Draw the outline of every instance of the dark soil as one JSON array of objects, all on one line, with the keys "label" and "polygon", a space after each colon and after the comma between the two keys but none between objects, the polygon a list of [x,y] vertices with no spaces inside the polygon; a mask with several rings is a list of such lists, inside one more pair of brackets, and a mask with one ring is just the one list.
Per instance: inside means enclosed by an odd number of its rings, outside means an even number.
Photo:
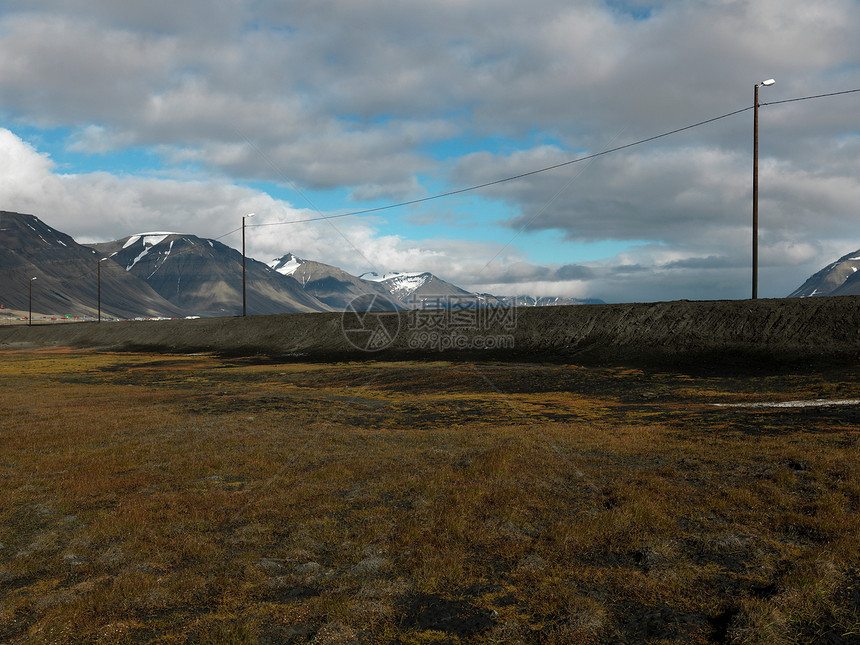
[{"label": "dark soil", "polygon": [[417,627],[423,630],[434,630],[461,637],[471,636],[493,625],[492,613],[486,609],[473,605],[467,600],[448,599],[441,596],[429,594],[424,594],[409,598],[404,605],[404,611],[401,624],[406,627]]},{"label": "dark soil", "polygon": [[[457,349],[439,351],[431,348],[415,349],[418,330],[410,328],[414,321],[410,312],[390,312],[382,323],[398,333],[391,343],[372,353],[352,345],[340,313],[302,314],[185,320],[8,327],[0,329],[0,348],[10,349],[43,346],[93,347],[105,349],[186,352],[205,351],[237,356],[260,355],[304,361],[423,358],[555,362],[586,364],[646,364],[708,371],[730,369],[737,373],[775,371],[791,366],[843,364],[855,361],[860,353],[860,296],[732,301],[697,301],[520,308],[509,319],[479,321],[474,328],[451,327],[443,318],[433,331],[442,334],[455,333],[467,341]],[[512,336],[513,348],[481,350],[473,348],[475,338]]]}]

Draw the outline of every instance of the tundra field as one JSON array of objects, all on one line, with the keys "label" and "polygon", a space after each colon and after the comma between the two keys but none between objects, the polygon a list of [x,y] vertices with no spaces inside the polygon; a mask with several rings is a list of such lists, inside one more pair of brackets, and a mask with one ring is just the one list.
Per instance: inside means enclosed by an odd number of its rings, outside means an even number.
[{"label": "tundra field", "polygon": [[859,643],[860,633],[860,383],[853,365],[767,371],[653,369],[590,365],[439,361],[286,362],[260,357],[114,352],[53,347],[0,352],[0,642],[17,643],[762,643]]}]

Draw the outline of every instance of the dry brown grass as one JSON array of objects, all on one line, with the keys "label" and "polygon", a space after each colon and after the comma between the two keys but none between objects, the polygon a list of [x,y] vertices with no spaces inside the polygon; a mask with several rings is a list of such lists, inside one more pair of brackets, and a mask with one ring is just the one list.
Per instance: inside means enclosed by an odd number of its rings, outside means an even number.
[{"label": "dry brown grass", "polygon": [[58,351],[3,353],[0,368],[0,642],[162,643],[578,643],[643,642],[666,643],[851,643],[860,638],[860,468],[857,411],[852,407],[811,409],[719,408],[711,403],[860,396],[853,373],[791,374],[737,378],[576,367],[433,363],[294,364],[204,357]]}]

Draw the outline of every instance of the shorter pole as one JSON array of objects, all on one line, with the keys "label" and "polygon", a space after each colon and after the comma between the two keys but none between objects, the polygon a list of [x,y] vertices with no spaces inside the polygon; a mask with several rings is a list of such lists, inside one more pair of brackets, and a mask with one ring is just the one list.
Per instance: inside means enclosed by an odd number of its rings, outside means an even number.
[{"label": "shorter pole", "polygon": [[242,288],[243,308],[242,313],[243,317],[246,316],[246,277],[245,254],[245,216],[242,219]]},{"label": "shorter pole", "polygon": [[759,85],[756,84],[754,90],[754,122],[753,145],[753,188],[752,241],[752,299],[757,299],[758,287],[758,123],[759,93]]},{"label": "shorter pole", "polygon": [[36,277],[32,277],[28,282],[29,290],[29,307],[28,322],[28,326],[32,324],[32,284],[36,279]]}]

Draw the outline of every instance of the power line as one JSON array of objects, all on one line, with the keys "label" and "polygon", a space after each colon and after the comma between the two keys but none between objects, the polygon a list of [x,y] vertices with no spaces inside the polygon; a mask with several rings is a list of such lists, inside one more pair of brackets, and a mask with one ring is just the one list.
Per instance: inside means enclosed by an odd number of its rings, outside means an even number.
[{"label": "power line", "polygon": [[372,208],[343,213],[283,222],[249,225],[253,227],[266,227],[302,223],[361,215],[423,203],[447,197],[474,191],[524,178],[593,159],[650,142],[711,123],[753,109],[749,106],[738,110],[630,143],[574,159],[538,169],[480,184],[436,194],[431,196],[386,205]]},{"label": "power line", "polygon": [[[650,142],[692,129],[751,110],[755,106],[749,106],[728,113],[640,140],[582,157],[534,170],[480,184],[436,194],[427,197],[395,203],[382,206],[343,213],[274,223],[249,225],[249,227],[264,227],[303,223],[362,215],[407,206],[423,203],[447,197],[474,191],[546,172],[606,155]],[[860,88],[855,89],[776,101],[758,104],[761,106],[772,105],[829,97],[860,92]]]},{"label": "power line", "polygon": [[795,98],[769,102],[760,102],[759,106],[772,105],[794,102],[841,95],[860,92],[860,88],[856,89],[842,91],[823,94]]}]

